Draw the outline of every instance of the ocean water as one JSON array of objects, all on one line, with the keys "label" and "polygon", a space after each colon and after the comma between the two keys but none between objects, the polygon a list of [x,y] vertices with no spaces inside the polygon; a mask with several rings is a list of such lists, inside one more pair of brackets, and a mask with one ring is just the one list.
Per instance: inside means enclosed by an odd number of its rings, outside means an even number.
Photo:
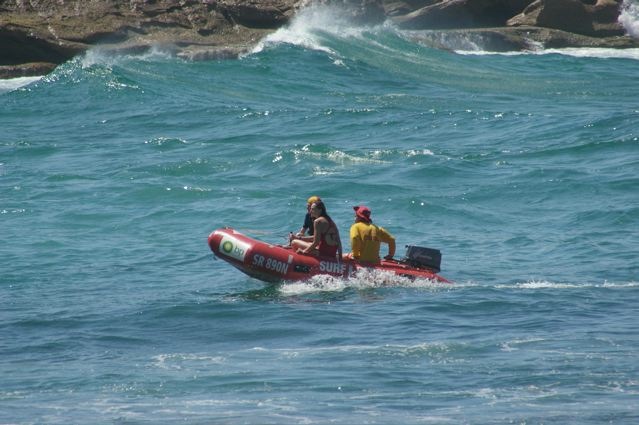
[{"label": "ocean water", "polygon": [[[141,56],[118,56],[95,49],[64,64],[47,77],[0,82],[0,424],[167,423],[256,424],[634,424],[639,422],[639,52],[579,49],[511,54],[433,50],[389,25],[363,29],[338,20],[327,10],[309,10],[238,60],[190,62],[157,50]],[[248,277],[211,255],[206,242],[211,230],[229,225],[259,239],[279,244],[302,224],[307,196],[322,195],[347,247],[353,205],[364,203],[373,209],[373,219],[397,237],[400,257],[404,244],[431,246],[443,250],[442,275],[454,281],[453,285],[395,279],[373,273],[346,279],[315,278],[308,282],[268,285]]]}]

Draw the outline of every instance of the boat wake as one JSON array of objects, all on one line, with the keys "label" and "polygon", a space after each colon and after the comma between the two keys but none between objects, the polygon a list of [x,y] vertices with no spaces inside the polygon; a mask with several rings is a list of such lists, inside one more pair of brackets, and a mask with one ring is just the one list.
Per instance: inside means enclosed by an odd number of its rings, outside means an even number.
[{"label": "boat wake", "polygon": [[372,269],[370,270],[360,270],[356,275],[346,278],[337,277],[326,275],[320,275],[314,276],[308,280],[299,282],[286,282],[277,287],[280,294],[287,296],[301,295],[328,292],[340,292],[351,289],[358,290],[376,289],[381,288],[394,287],[413,288],[431,291],[450,290],[452,285],[433,280],[419,278],[415,279],[399,276],[389,271]]},{"label": "boat wake", "polygon": [[596,288],[616,289],[633,288],[639,286],[639,282],[623,282],[619,283],[615,282],[609,282],[605,281],[601,283],[577,282],[555,282],[543,280],[532,280],[534,281],[520,282],[509,284],[498,284],[494,286],[497,289],[515,289],[534,290],[541,289],[545,290],[560,289],[573,289]]},{"label": "boat wake", "polygon": [[596,288],[603,289],[631,289],[639,286],[639,282],[602,282],[598,283],[578,282],[555,282],[544,280],[536,280],[510,283],[484,284],[476,282],[455,282],[454,286],[428,279],[411,279],[395,275],[391,272],[379,270],[362,270],[355,276],[347,278],[341,278],[325,275],[315,276],[306,281],[298,282],[286,282],[277,286],[278,293],[283,296],[296,296],[323,293],[336,293],[351,290],[358,291],[385,288],[413,288],[432,292],[456,290],[484,288],[509,291],[514,290],[533,291],[540,290],[544,291],[563,290],[580,290]]}]

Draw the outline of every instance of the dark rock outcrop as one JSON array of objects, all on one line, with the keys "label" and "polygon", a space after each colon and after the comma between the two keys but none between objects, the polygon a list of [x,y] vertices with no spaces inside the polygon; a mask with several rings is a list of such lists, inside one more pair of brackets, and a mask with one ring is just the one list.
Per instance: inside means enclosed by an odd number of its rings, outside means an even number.
[{"label": "dark rock outcrop", "polygon": [[596,37],[620,36],[624,34],[624,30],[617,21],[620,5],[618,1],[612,0],[601,0],[592,5],[578,0],[536,0],[531,4],[520,14],[508,20],[507,25],[512,26],[533,26],[556,29],[573,33]]},{"label": "dark rock outcrop", "polygon": [[414,11],[393,19],[401,28],[414,29],[442,29],[487,27],[504,25],[507,20],[520,12],[534,0],[456,0],[436,1],[426,1],[427,5]]},{"label": "dark rock outcrop", "polygon": [[26,63],[15,65],[0,66],[0,79],[4,79],[22,77],[28,77],[45,75],[53,71],[57,65],[50,62],[32,62]]},{"label": "dark rock outcrop", "polygon": [[466,29],[431,30],[424,30],[409,32],[408,35],[415,41],[430,47],[446,50],[472,50],[478,48],[485,50],[499,52],[534,50],[541,46],[548,48],[582,47],[591,48],[635,48],[639,46],[638,42],[628,37],[612,37],[608,38],[592,37],[549,28],[519,26],[519,27],[476,28]]},{"label": "dark rock outcrop", "polygon": [[623,30],[617,21],[620,12],[621,0],[423,0],[423,7],[408,12],[410,6],[404,3],[390,2],[388,13],[400,27],[410,29],[451,29],[505,26],[533,26],[556,29],[585,35],[602,37],[623,35]]},{"label": "dark rock outcrop", "polygon": [[[421,0],[387,0],[385,4],[387,14],[400,28],[423,31],[419,34],[412,34],[422,42],[434,47],[453,49],[468,49],[477,48],[496,51],[512,51],[534,49],[542,45],[549,48],[574,47],[601,47],[622,48],[639,47],[639,41],[624,35],[625,31],[618,22],[622,0]],[[421,5],[415,9],[409,9]]]},{"label": "dark rock outcrop", "polygon": [[208,58],[236,56],[250,48],[265,34],[285,24],[291,19],[300,0],[128,0],[104,0],[96,1],[70,0],[64,1],[46,0],[28,2],[18,0],[6,1],[0,3],[0,68],[4,67],[5,76],[18,65],[39,62],[59,64],[99,43],[107,48],[129,51],[141,51],[152,46],[166,46],[187,57]]},{"label": "dark rock outcrop", "polygon": [[185,58],[204,59],[234,57],[252,48],[262,37],[289,22],[300,8],[312,3],[337,5],[347,19],[356,24],[378,24],[389,18],[402,29],[423,30],[422,41],[432,40],[430,45],[444,47],[466,42],[475,43],[488,50],[519,50],[529,48],[532,43],[543,43],[548,47],[586,46],[639,47],[636,41],[623,36],[623,30],[617,21],[622,0],[89,0],[0,0],[0,78],[27,75],[48,70],[97,44],[105,48],[126,51],[143,51],[153,46],[162,46]]}]

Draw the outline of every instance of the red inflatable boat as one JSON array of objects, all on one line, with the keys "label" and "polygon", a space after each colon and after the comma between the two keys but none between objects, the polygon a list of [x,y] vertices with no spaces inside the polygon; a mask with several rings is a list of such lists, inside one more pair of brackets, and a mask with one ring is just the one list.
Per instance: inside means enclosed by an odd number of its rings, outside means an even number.
[{"label": "red inflatable boat", "polygon": [[[306,280],[315,275],[325,274],[340,277],[347,277],[355,274],[359,269],[370,268],[392,272],[402,277],[427,279],[445,283],[451,283],[437,274],[439,270],[439,259],[428,268],[416,258],[398,261],[392,260],[382,260],[379,264],[371,265],[366,265],[351,259],[345,259],[339,263],[335,258],[323,258],[295,253],[290,247],[266,243],[246,236],[230,228],[222,228],[216,230],[209,235],[208,240],[209,247],[217,257],[229,263],[251,277],[267,282],[294,281]],[[421,250],[438,251],[425,248],[409,247],[409,252],[414,248]]]}]

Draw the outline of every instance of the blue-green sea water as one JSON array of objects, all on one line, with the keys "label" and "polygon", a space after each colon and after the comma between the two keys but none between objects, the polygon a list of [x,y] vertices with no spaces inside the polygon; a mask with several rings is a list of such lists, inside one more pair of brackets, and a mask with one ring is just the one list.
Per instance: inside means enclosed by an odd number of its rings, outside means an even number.
[{"label": "blue-green sea water", "polygon": [[[192,62],[157,50],[142,56],[113,55],[95,49],[58,67],[52,74],[18,87],[15,81],[0,84],[0,424],[177,424],[636,424],[639,417],[639,51],[571,50],[509,55],[432,50],[391,27],[359,28],[314,18],[301,19],[264,40],[254,52],[236,60]],[[442,274],[455,284],[386,279],[373,273],[348,279],[315,278],[308,282],[267,285],[246,276],[211,254],[206,242],[210,231],[228,225],[262,240],[279,243],[302,226],[307,196],[321,195],[347,246],[353,205],[368,204],[376,221],[397,237],[400,257],[405,244],[437,247],[443,251]]]}]

